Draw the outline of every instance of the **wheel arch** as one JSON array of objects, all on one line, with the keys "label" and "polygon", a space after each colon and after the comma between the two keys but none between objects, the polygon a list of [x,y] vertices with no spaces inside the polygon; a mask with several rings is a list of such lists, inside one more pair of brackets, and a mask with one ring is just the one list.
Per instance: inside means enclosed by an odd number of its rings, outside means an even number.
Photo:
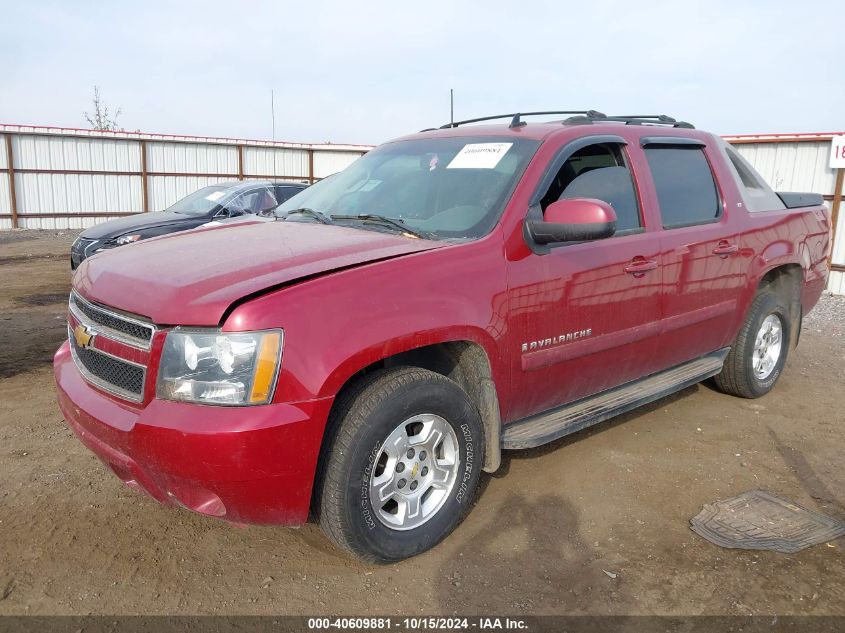
[{"label": "wheel arch", "polygon": [[780,296],[789,306],[791,320],[793,324],[790,347],[794,348],[797,344],[800,336],[802,313],[801,291],[804,280],[804,271],[801,265],[797,263],[787,262],[771,266],[760,276],[754,296],[756,296],[765,291],[770,291]]},{"label": "wheel arch", "polygon": [[[501,464],[501,449],[500,444],[501,420],[499,398],[494,377],[494,371],[487,348],[476,340],[461,338],[394,350],[351,371],[347,367],[344,380],[339,384],[335,404],[339,402],[343,393],[354,388],[357,383],[375,370],[388,367],[403,366],[419,367],[450,378],[464,390],[477,408],[481,417],[485,438],[484,471],[495,472]],[[323,441],[329,436],[331,429],[324,430]]]}]

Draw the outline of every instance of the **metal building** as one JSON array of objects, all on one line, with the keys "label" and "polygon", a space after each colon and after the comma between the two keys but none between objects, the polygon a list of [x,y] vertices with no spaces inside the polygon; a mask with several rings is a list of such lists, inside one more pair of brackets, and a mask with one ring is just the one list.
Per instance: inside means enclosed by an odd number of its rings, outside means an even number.
[{"label": "metal building", "polygon": [[229,180],[258,179],[285,180],[310,183],[343,169],[372,147],[361,145],[307,144],[222,138],[212,138],[0,124],[0,228],[73,229],[85,228],[109,219],[141,212],[163,210],[182,197],[204,186]]},{"label": "metal building", "polygon": [[814,192],[822,194],[826,204],[831,211],[834,239],[828,290],[837,294],[845,294],[845,223],[839,220],[845,174],[845,169],[833,169],[829,167],[831,140],[838,133],[746,135],[723,137],[729,142],[752,164],[776,191]]}]

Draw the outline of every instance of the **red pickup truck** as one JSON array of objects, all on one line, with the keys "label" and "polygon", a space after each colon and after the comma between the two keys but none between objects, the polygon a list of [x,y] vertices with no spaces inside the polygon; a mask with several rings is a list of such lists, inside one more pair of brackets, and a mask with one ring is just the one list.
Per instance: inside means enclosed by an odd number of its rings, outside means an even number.
[{"label": "red pickup truck", "polygon": [[813,307],[826,284],[830,246],[830,215],[816,194],[775,193],[743,158],[719,138],[667,117],[613,117],[591,111],[561,113],[563,120],[527,124],[523,115],[448,124],[381,145],[342,172],[283,203],[274,222],[202,229],[153,239],[86,259],[75,273],[68,315],[68,341],[58,350],[54,362],[60,408],[76,435],[126,483],[166,503],[237,523],[300,524],[313,515],[333,542],[367,561],[395,561],[426,551],[454,529],[472,505],[481,473],[498,469],[502,451],[541,445],[710,377],[725,392],[748,398],[762,396],[773,387],[799,334],[803,315]]}]

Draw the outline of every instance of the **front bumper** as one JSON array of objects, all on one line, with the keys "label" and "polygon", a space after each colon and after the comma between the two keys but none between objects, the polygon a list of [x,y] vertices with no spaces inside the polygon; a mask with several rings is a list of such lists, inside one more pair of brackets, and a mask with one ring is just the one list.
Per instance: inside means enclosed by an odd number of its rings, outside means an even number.
[{"label": "front bumper", "polygon": [[248,407],[224,407],[155,400],[141,408],[116,400],[88,384],[76,368],[66,341],[55,355],[54,366],[59,405],[70,427],[85,445],[99,457],[128,485],[148,494],[163,504],[183,506],[194,511],[239,523],[298,525],[306,521],[322,435],[333,398],[327,398],[300,403],[276,404]]}]

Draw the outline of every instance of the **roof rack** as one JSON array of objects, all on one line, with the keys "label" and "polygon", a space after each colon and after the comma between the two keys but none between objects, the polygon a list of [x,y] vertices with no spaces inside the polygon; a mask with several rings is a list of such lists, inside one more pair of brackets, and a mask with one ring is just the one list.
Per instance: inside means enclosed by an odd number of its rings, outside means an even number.
[{"label": "roof rack", "polygon": [[606,116],[600,113],[596,113],[600,116],[590,116],[589,114],[581,116],[573,116],[563,122],[566,125],[589,124],[609,121],[618,122],[622,122],[628,125],[667,125],[676,128],[695,129],[693,124],[683,121],[679,121],[674,118],[667,115],[618,115]]},{"label": "roof rack", "polygon": [[[522,116],[553,115],[570,115],[563,121],[564,125],[590,124],[597,122],[622,122],[628,125],[670,125],[676,128],[694,129],[693,125],[687,122],[677,120],[667,115],[615,115],[609,116],[595,110],[588,110],[584,111],[541,111],[505,114],[481,117],[448,123],[438,127],[444,129],[454,128],[466,124],[510,118],[509,128],[516,128],[524,126],[526,122],[522,120]],[[426,128],[420,132],[432,131],[439,128]]]},{"label": "roof rack", "polygon": [[[443,125],[438,129],[447,129],[456,127],[467,124],[506,118],[511,118],[510,128],[515,128],[523,126],[527,123],[521,120],[521,116],[554,115],[579,115],[600,117],[604,117],[605,115],[595,110],[587,110],[585,111],[543,111],[503,114],[476,118],[453,122]],[[435,128],[430,128],[422,131],[428,131]]]}]

